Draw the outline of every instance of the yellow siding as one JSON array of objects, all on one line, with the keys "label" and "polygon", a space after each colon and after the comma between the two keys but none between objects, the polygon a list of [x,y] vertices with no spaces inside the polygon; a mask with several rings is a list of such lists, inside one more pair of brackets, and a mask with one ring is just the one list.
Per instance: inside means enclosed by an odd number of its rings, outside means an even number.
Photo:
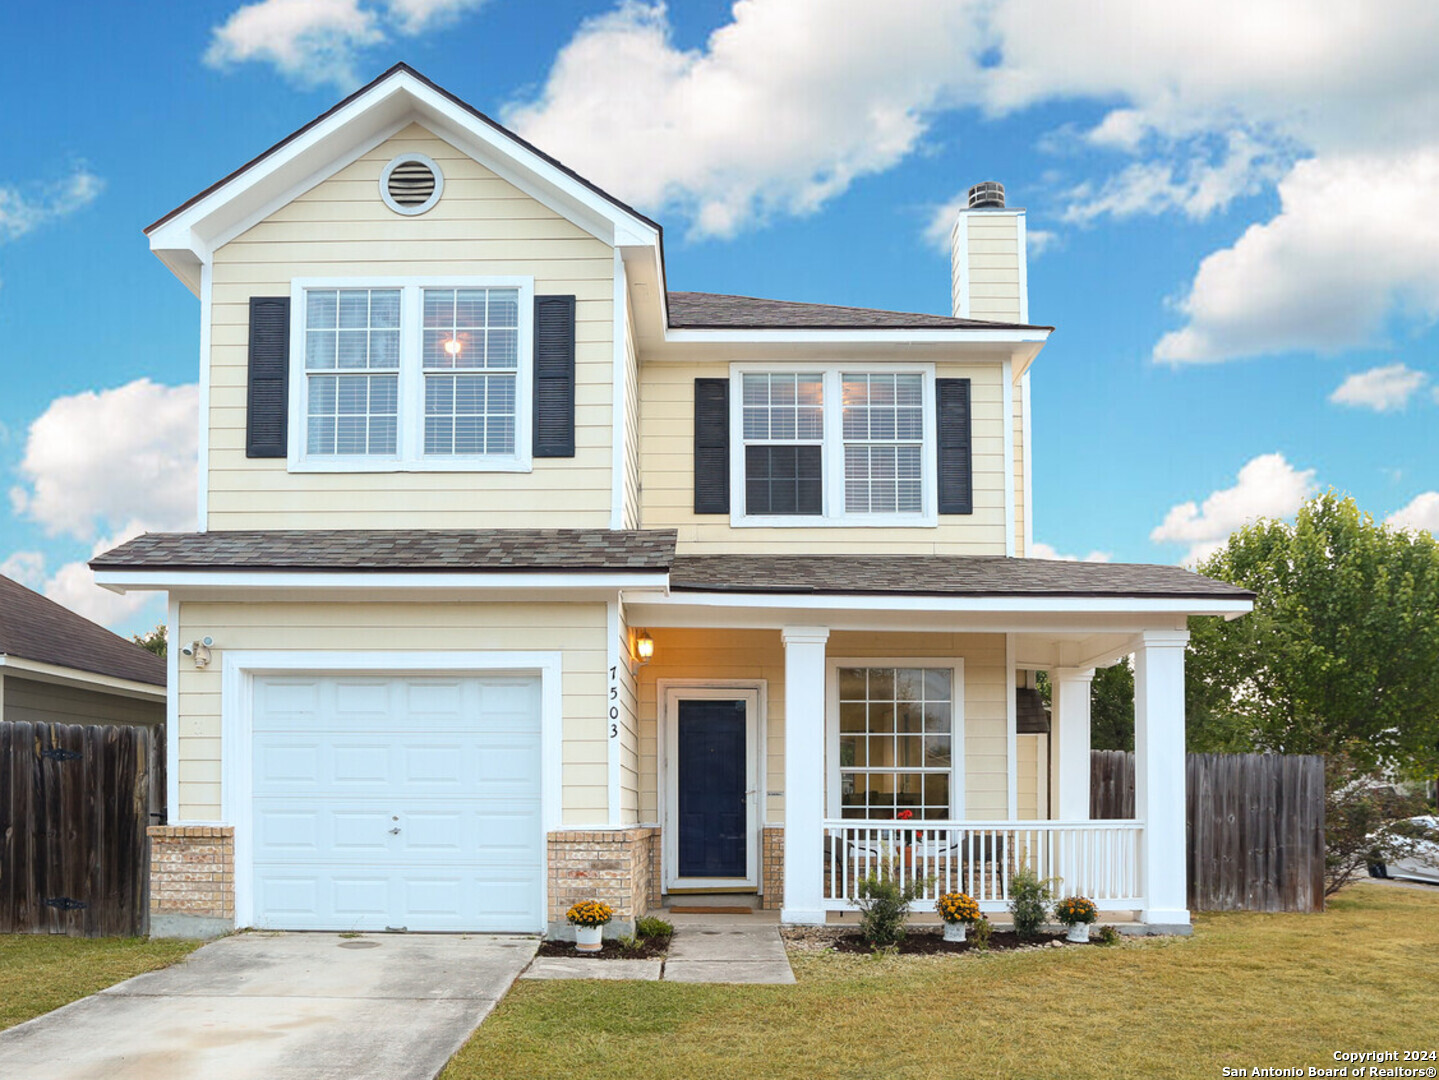
[{"label": "yellow siding", "polygon": [[968,230],[970,318],[1015,322],[1020,319],[1020,257],[1016,214],[1009,213],[988,213],[978,211],[965,215]]},{"label": "yellow siding", "polygon": [[166,709],[163,701],[153,702],[103,692],[36,681],[9,674],[0,679],[0,690],[3,694],[3,707],[0,712],[6,722],[78,724],[159,724],[164,722]]},{"label": "yellow siding", "polygon": [[1048,771],[1047,764],[1048,736],[1036,734],[1022,734],[1016,736],[1017,817],[1021,820],[1047,819],[1047,786]]},{"label": "yellow siding", "polygon": [[620,824],[637,824],[640,820],[641,756],[640,722],[638,716],[638,690],[630,662],[630,630],[621,606],[618,628],[618,640],[614,643],[618,660],[613,679],[616,691],[612,704],[618,711],[617,723],[619,727],[620,757]]},{"label": "yellow siding", "polygon": [[966,377],[972,379],[975,508],[973,515],[941,517],[937,527],[889,528],[839,528],[835,527],[732,529],[727,515],[694,515],[693,510],[693,388],[696,377],[729,377],[728,363],[662,363],[642,365],[640,381],[640,442],[643,472],[642,523],[645,528],[677,528],[681,550],[690,553],[754,552],[824,554],[880,552],[891,554],[1004,554],[1004,430],[1002,368],[999,363],[937,364],[938,377]]},{"label": "yellow siding", "polygon": [[[640,755],[640,821],[659,822],[658,706],[657,681],[722,679],[764,681],[767,691],[766,761],[768,793],[784,791],[785,654],[779,631],[660,629],[651,631],[656,642],[655,659],[641,670],[639,690]],[[1004,640],[1003,635],[835,632],[827,644],[828,656],[861,659],[895,657],[964,658],[964,760],[965,814],[972,819],[994,820],[1007,818],[1007,720]],[[766,823],[782,824],[784,816],[783,796],[767,794],[764,807]]]},{"label": "yellow siding", "polygon": [[224,650],[327,651],[563,651],[563,822],[567,825],[603,824],[608,818],[608,757],[606,715],[607,616],[604,604],[575,604],[182,602],[176,641],[211,636],[216,642],[211,666],[203,670],[182,662],[179,677],[179,753],[180,813],[182,820],[220,821],[221,739],[221,674]]},{"label": "yellow siding", "polygon": [[[493,527],[500,512],[506,527],[608,527],[611,503],[614,251],[416,124],[377,147],[215,252],[213,282],[208,498],[210,529],[355,528],[402,524],[415,528]],[[285,460],[244,457],[248,299],[256,295],[290,295],[292,277],[447,275],[532,275],[539,294],[573,294],[577,296],[576,455],[573,459],[536,459],[532,473],[447,473],[287,474]],[[422,152],[436,161],[444,175],[444,195],[432,210],[411,219],[393,213],[379,199],[378,178],[384,166],[400,152]]]}]

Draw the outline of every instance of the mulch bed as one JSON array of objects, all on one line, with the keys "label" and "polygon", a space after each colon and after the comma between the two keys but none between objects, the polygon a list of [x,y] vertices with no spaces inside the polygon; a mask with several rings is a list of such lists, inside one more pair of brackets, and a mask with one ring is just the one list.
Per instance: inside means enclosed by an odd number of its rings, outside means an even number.
[{"label": "mulch bed", "polygon": [[[800,952],[822,952],[828,949],[838,953],[870,954],[876,951],[850,928],[807,928],[783,931],[787,946]],[[964,942],[946,942],[938,928],[932,929],[911,929],[895,949],[899,955],[931,955],[981,952],[972,939]],[[1063,934],[1044,934],[1032,939],[1021,939],[1012,931],[996,931],[991,934],[988,952],[997,952],[1068,946]]]},{"label": "mulch bed", "polygon": [[605,940],[599,952],[578,952],[572,942],[551,941],[547,940],[541,942],[537,954],[542,957],[557,957],[584,958],[600,960],[621,960],[662,959],[666,956],[671,939],[670,934],[646,938],[639,941],[631,948],[626,948],[613,940]]}]

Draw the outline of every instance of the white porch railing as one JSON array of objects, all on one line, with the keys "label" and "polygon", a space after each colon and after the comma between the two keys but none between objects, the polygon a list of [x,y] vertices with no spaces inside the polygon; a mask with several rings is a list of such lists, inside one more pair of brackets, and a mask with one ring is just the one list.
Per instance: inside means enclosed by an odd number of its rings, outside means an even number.
[{"label": "white porch railing", "polygon": [[944,892],[965,891],[987,911],[1002,911],[1010,899],[1009,883],[1015,870],[1028,866],[1042,879],[1052,879],[1057,896],[1078,894],[1089,897],[1102,909],[1135,909],[1143,906],[1139,881],[1139,845],[1143,824],[1132,820],[987,822],[871,821],[830,819],[824,822],[824,905],[829,910],[851,909],[859,881],[888,867],[904,882],[924,881],[924,890],[914,909],[920,912]]}]

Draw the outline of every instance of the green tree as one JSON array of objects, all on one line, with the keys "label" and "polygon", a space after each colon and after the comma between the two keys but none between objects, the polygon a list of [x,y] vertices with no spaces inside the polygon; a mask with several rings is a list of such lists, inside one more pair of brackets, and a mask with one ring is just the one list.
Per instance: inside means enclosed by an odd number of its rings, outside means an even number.
[{"label": "green tree", "polygon": [[165,624],[159,624],[155,628],[143,635],[137,634],[132,636],[132,640],[138,645],[159,657],[165,658],[167,654],[167,628]]},{"label": "green tree", "polygon": [[1305,503],[1293,524],[1264,519],[1235,532],[1223,548],[1200,565],[1199,572],[1255,591],[1254,613],[1232,621],[1211,617],[1192,619],[1186,678],[1189,750],[1351,754],[1360,770],[1387,766],[1412,776],[1433,776],[1439,768],[1439,543],[1428,533],[1387,528],[1358,510],[1353,500],[1330,491]]}]

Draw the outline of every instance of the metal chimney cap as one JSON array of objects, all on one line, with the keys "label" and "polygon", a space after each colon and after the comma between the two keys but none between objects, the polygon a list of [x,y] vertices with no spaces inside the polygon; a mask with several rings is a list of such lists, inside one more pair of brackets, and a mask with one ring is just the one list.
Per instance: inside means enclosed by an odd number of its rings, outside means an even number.
[{"label": "metal chimney cap", "polygon": [[968,205],[969,209],[982,208],[1005,208],[1005,196],[1003,183],[993,181],[985,181],[970,187],[968,194]]}]

